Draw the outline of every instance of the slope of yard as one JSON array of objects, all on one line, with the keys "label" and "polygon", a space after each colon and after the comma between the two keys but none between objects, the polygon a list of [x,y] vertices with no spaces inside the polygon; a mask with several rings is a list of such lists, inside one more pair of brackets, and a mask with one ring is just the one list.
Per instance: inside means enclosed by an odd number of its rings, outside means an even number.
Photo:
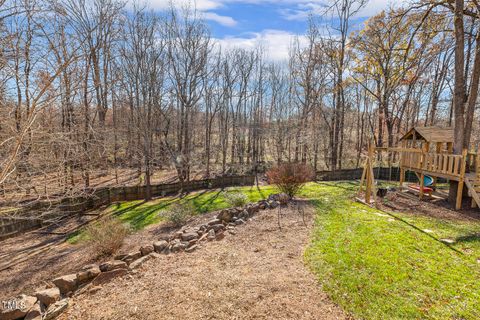
[{"label": "slope of yard", "polygon": [[[247,187],[233,187],[222,190],[216,189],[191,193],[183,197],[167,197],[161,198],[147,202],[141,200],[124,202],[113,204],[106,209],[121,220],[129,225],[133,231],[138,231],[150,225],[162,222],[165,218],[162,214],[162,210],[167,210],[170,206],[176,203],[185,204],[191,206],[195,214],[200,214],[214,211],[230,207],[230,205],[226,200],[225,193],[237,192],[241,192],[247,196],[249,202],[254,202],[268,197],[268,195],[276,192],[275,188],[271,186],[263,186],[259,188],[255,186],[249,186]],[[71,235],[68,240],[69,243],[74,244],[84,239],[84,234],[81,229],[80,231]]]},{"label": "slope of yard", "polygon": [[74,297],[72,304],[60,318],[65,320],[114,319],[153,319],[295,319],[330,320],[351,319],[338,306],[331,302],[321,289],[313,274],[306,267],[301,259],[312,228],[312,208],[306,207],[306,226],[297,211],[291,207],[283,211],[282,228],[277,227],[277,210],[265,210],[254,216],[251,221],[235,229],[235,233],[228,233],[223,240],[204,243],[195,252],[164,255],[148,261],[133,273],[123,278],[118,278],[106,284],[97,292],[87,292]]},{"label": "slope of yard", "polygon": [[[91,220],[92,216],[75,216],[62,224],[49,226],[46,233],[30,232],[2,241],[0,245],[0,300],[9,298],[21,293],[33,293],[34,289],[45,280],[50,280],[60,275],[67,274],[77,270],[84,265],[111,259],[111,257],[98,258],[87,242],[83,241],[86,237],[86,233],[81,228],[77,232],[64,235],[65,231]],[[266,186],[261,188],[251,187],[229,188],[223,191],[217,189],[191,193],[183,197],[175,197],[156,199],[150,202],[134,201],[115,204],[106,209],[100,214],[115,214],[120,219],[131,226],[133,232],[125,240],[121,250],[127,252],[138,249],[141,245],[150,244],[160,237],[178,229],[165,221],[161,211],[166,209],[175,202],[187,203],[191,205],[197,215],[192,218],[192,223],[200,219],[209,219],[207,213],[230,206],[225,199],[224,192],[242,191],[247,196],[249,201],[256,201],[267,197],[271,193],[275,192],[274,187]]]},{"label": "slope of yard", "polygon": [[[410,213],[389,213],[371,208],[352,201],[350,197],[355,187],[340,183],[336,187],[323,185],[316,188],[309,187],[306,193],[311,195],[317,208],[316,225],[312,242],[305,254],[306,261],[323,285],[325,291],[348,312],[352,312],[357,318],[374,319],[480,319],[480,263],[480,224],[478,220],[463,218],[450,220],[418,215],[414,212]],[[430,210],[445,210],[432,205]],[[453,244],[445,243],[452,240]]]},{"label": "slope of yard", "polygon": [[[304,254],[304,260],[333,302],[337,303],[348,313],[359,319],[480,319],[480,241],[480,219],[452,211],[432,203],[412,201],[405,211],[393,213],[367,207],[352,200],[358,184],[354,182],[335,183],[309,183],[299,196],[310,200],[315,208],[315,225],[307,248]],[[150,242],[164,232],[170,232],[160,213],[176,202],[191,204],[198,216],[193,219],[209,219],[209,214],[199,215],[230,206],[219,189],[189,194],[184,197],[158,199],[148,202],[137,201],[114,204],[107,209],[132,226],[135,232],[126,239],[125,250],[135,249],[144,242]],[[65,243],[50,255],[45,255],[43,264],[37,261],[24,262],[11,272],[3,275],[14,279],[13,274],[25,274],[25,270],[36,272],[32,264],[49,265],[51,276],[68,270],[73,261],[80,265],[90,261],[80,261],[85,253],[84,246]],[[241,191],[253,202],[277,191],[271,186],[263,186],[258,189],[254,187],[231,188],[226,192]],[[229,252],[235,255],[237,245],[233,236]],[[390,204],[398,208],[403,203],[394,197]],[[267,233],[277,228],[273,225],[261,231]],[[68,242],[81,240],[81,232]],[[286,228],[282,228],[282,233],[295,234]],[[51,264],[62,260],[66,266]],[[248,244],[253,245],[259,242],[249,239]],[[255,237],[262,236],[257,229]],[[63,258],[57,259],[59,253]],[[192,279],[185,279],[186,283]]]}]

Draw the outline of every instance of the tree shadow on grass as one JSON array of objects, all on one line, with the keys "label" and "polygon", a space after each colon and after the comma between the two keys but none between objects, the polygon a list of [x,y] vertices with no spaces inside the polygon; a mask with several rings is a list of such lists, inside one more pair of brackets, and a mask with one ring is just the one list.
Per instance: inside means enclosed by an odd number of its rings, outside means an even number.
[{"label": "tree shadow on grass", "polygon": [[151,204],[145,201],[139,202],[120,210],[114,211],[114,215],[120,218],[123,222],[127,222],[135,232],[136,231],[142,229],[149,225],[160,222],[164,219],[159,213],[161,211],[166,209],[175,203],[192,203],[194,206],[197,213],[208,211],[208,207],[204,210],[198,210],[204,205],[213,202],[220,194],[222,190],[218,191],[214,196],[207,198],[205,202],[198,203],[203,196],[209,192],[212,192],[209,190],[205,190],[197,193],[190,197],[188,192],[175,195],[175,196],[163,199],[159,199],[155,202]]},{"label": "tree shadow on grass", "polygon": [[203,199],[199,196],[188,200],[191,200],[194,206],[197,213],[203,213],[211,211],[217,209],[214,202],[217,200],[224,190],[223,188],[221,189],[207,197],[204,201],[200,201]]},{"label": "tree shadow on grass", "polygon": [[128,223],[134,231],[140,230],[149,225],[153,223],[161,221],[161,217],[158,215],[158,211],[162,210],[170,206],[171,204],[180,200],[180,198],[170,198],[155,203],[149,204],[144,201],[136,205],[128,207],[119,211],[115,211],[114,214],[116,216],[122,221]]},{"label": "tree shadow on grass", "polygon": [[[385,211],[377,208],[376,210],[385,214],[415,230],[418,231],[451,250],[459,254],[464,255],[462,251],[458,250],[448,243],[440,239],[418,227],[414,224],[398,216],[391,212]],[[335,203],[326,202],[319,199],[311,199],[310,202],[314,205],[318,207],[322,207],[322,210],[327,211],[332,210]],[[458,242],[476,241],[480,241],[480,234],[463,237],[458,238]],[[325,183],[317,183],[327,186],[333,186],[342,188],[348,190],[353,190],[347,187],[340,186],[336,183]],[[350,184],[355,185],[355,182]],[[365,205],[365,207],[369,207]],[[358,187],[358,185],[355,186]]]},{"label": "tree shadow on grass", "polygon": [[451,250],[459,254],[464,255],[463,251],[458,250],[448,243],[442,240],[427,232],[421,228],[418,227],[412,223],[390,212],[378,209],[375,209],[382,212],[403,223],[416,230],[429,237],[435,241],[445,246]]},{"label": "tree shadow on grass", "polygon": [[474,233],[476,234],[472,234],[464,236],[457,237],[455,240],[455,242],[467,243],[476,242],[480,242],[480,233]]},{"label": "tree shadow on grass", "polygon": [[[329,187],[334,187],[343,189],[349,191],[357,191],[355,190],[359,188],[358,180],[354,180],[356,181],[350,181],[332,182],[318,181],[314,181],[315,184],[324,186]],[[350,186],[345,186],[345,185],[349,185]]]}]

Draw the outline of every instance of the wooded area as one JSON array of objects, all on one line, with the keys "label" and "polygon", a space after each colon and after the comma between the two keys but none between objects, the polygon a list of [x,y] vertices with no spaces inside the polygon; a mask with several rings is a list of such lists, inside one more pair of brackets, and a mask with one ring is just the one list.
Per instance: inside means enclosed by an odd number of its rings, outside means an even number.
[{"label": "wooded area", "polygon": [[26,199],[30,201],[77,195],[106,181],[122,185],[131,176],[135,184],[147,186],[146,199],[151,197],[152,176],[160,172],[175,172],[172,178],[184,183],[196,176],[207,177],[230,174],[256,174],[272,164],[288,161],[309,163],[316,171],[358,167],[371,137],[377,147],[394,147],[403,133],[414,126],[442,126],[455,128],[454,152],[461,153],[464,147],[477,146],[480,138],[476,111],[480,74],[480,3],[476,0],[415,1],[411,5],[385,11],[371,18],[360,28],[355,23],[359,11],[368,3],[364,0],[331,0],[323,15],[310,17],[309,29],[292,43],[289,61],[275,62],[268,59],[260,46],[255,50],[222,48],[210,34],[209,27],[193,6],[160,12],[114,0],[0,0],[0,118],[0,196],[9,206]]}]

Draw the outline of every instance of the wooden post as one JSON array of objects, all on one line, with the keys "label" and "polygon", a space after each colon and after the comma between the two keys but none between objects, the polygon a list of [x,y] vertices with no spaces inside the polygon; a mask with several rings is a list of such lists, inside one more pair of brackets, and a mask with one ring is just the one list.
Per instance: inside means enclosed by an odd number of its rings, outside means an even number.
[{"label": "wooden post", "polygon": [[362,192],[364,181],[365,183],[367,168],[368,162],[368,158],[365,162],[364,166],[364,170],[363,170],[361,179],[360,183],[359,194]]},{"label": "wooden post", "polygon": [[[475,187],[480,181],[480,160],[479,153],[480,149],[478,146],[475,155],[475,179],[472,183],[473,187],[475,188]],[[474,208],[478,207],[478,206],[474,198],[472,197],[471,203],[471,207]],[[473,192],[475,192],[475,190],[470,191]]]},{"label": "wooden post", "polygon": [[[437,142],[436,147],[436,153],[437,153],[436,157],[439,155],[437,154],[441,154],[442,142]],[[432,184],[435,189],[437,185],[437,177],[433,177],[433,184]],[[438,172],[439,171],[441,170],[437,170],[438,166],[438,162],[437,165],[437,167],[435,168]]]},{"label": "wooden post", "polygon": [[468,150],[467,149],[463,149],[461,161],[461,164],[460,175],[457,189],[456,206],[455,205],[456,210],[461,210],[463,191],[464,183],[466,167],[466,160],[468,152]]},{"label": "wooden post", "polygon": [[370,167],[370,158],[367,159],[366,174],[366,186],[365,197],[365,201],[368,205],[370,204],[371,190],[371,186]]},{"label": "wooden post", "polygon": [[368,205],[370,204],[372,189],[372,183],[374,178],[373,176],[372,159],[374,155],[374,151],[373,146],[371,141],[370,140],[368,150],[368,154],[366,170],[366,185],[365,200]]},{"label": "wooden post", "polygon": [[400,167],[400,176],[399,189],[401,190],[403,189],[403,185],[405,178],[405,169],[402,167]]},{"label": "wooden post", "polygon": [[424,151],[428,153],[430,150],[430,142],[425,142],[424,145]]},{"label": "wooden post", "polygon": [[419,195],[419,199],[423,199],[424,193],[424,175],[423,170],[420,176],[420,182]]},{"label": "wooden post", "polygon": [[419,189],[419,198],[420,200],[423,199],[424,193],[424,171],[423,173],[426,157],[426,152],[428,152],[429,145],[427,141],[422,147],[422,152],[420,155],[420,162],[419,167],[421,171],[421,173],[419,179],[420,180],[419,183],[420,188]]},{"label": "wooden post", "polygon": [[453,152],[453,144],[452,142],[448,142],[447,145],[447,149],[449,154],[452,154]]},{"label": "wooden post", "polygon": [[[401,151],[400,154],[399,158],[400,170],[400,175],[399,189],[401,190],[403,189],[403,185],[405,178],[404,160],[404,156],[405,156],[403,151]],[[406,147],[406,141],[402,141],[402,149],[405,149]]]}]

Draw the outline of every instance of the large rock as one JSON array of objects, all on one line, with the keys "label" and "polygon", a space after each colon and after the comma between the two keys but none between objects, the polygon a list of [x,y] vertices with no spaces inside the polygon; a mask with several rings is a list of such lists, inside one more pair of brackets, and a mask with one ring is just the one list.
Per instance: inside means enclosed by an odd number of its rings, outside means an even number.
[{"label": "large rock", "polygon": [[219,219],[215,218],[216,219],[211,220],[206,224],[209,225],[209,226],[222,223],[223,222]]},{"label": "large rock", "polygon": [[249,213],[248,210],[243,210],[243,211],[239,213],[239,217],[240,219],[244,219],[248,218],[249,215],[252,215],[250,214]]},{"label": "large rock", "polygon": [[42,307],[40,302],[38,300],[34,305],[28,312],[25,317],[24,320],[42,320]]},{"label": "large rock", "polygon": [[215,236],[216,238],[216,240],[222,240],[225,236],[225,234],[223,230],[218,232],[217,232]]},{"label": "large rock", "polygon": [[291,197],[285,193],[281,193],[279,194],[278,195],[278,196],[276,200],[282,205],[284,205],[288,204],[288,203],[291,199]]},{"label": "large rock", "polygon": [[145,245],[140,248],[141,255],[144,256],[145,256],[153,252],[154,252],[154,246],[152,245]]},{"label": "large rock", "polygon": [[226,227],[222,224],[214,224],[216,225],[212,225],[211,228],[212,229],[216,232],[221,231],[219,230],[224,230],[225,228]]},{"label": "large rock", "polygon": [[260,209],[258,204],[252,204],[251,208],[252,208],[253,213],[255,213],[259,212]]},{"label": "large rock", "polygon": [[260,210],[264,210],[267,209],[268,205],[266,202],[262,201],[258,204]]},{"label": "large rock", "polygon": [[207,239],[210,241],[215,239],[215,232],[212,228],[211,231],[210,229],[207,235]]},{"label": "large rock", "polygon": [[171,249],[172,252],[177,252],[182,251],[187,247],[188,243],[178,242],[174,243]]},{"label": "large rock", "polygon": [[65,299],[58,301],[48,307],[44,317],[44,320],[51,320],[57,317],[68,307],[69,301],[68,299]]},{"label": "large rock", "polygon": [[221,210],[221,212],[217,215],[217,219],[222,221],[229,222],[231,221],[236,212],[234,211],[236,210],[223,209],[225,210]]},{"label": "large rock", "polygon": [[168,247],[168,242],[164,240],[159,240],[161,241],[157,241],[154,243],[153,244],[155,252],[159,253],[163,253]]},{"label": "large rock", "polygon": [[106,283],[110,281],[114,278],[126,275],[128,271],[129,270],[121,268],[123,269],[115,269],[110,271],[104,272],[103,272],[96,277],[92,282],[92,286],[95,286],[100,285]]},{"label": "large rock", "polygon": [[181,237],[182,241],[188,241],[198,238],[198,233],[196,232],[186,232],[188,233],[183,233]]},{"label": "large rock", "polygon": [[21,295],[13,299],[3,302],[7,304],[5,309],[3,304],[0,314],[0,320],[13,320],[20,319],[24,318],[27,314],[34,306],[37,301],[37,298],[31,296]]},{"label": "large rock", "polygon": [[[207,239],[208,236],[208,232],[204,233],[198,240],[197,243],[198,243],[206,239]],[[212,229],[211,231],[213,231]]]},{"label": "large rock", "polygon": [[280,205],[278,201],[274,200],[272,201],[270,201],[269,204],[270,208],[274,208],[273,209],[278,207]]},{"label": "large rock", "polygon": [[119,260],[113,260],[101,264],[99,267],[100,271],[105,272],[114,270],[119,269],[126,269],[127,267],[127,266],[126,262]]},{"label": "large rock", "polygon": [[138,252],[132,252],[127,255],[122,261],[126,262],[128,264],[132,263],[131,262],[136,260],[140,258],[142,255],[140,251],[136,251]]},{"label": "large rock", "polygon": [[46,289],[38,291],[35,294],[38,300],[42,303],[47,306],[47,307],[55,302],[60,299],[60,291],[57,287],[53,287],[53,288]]},{"label": "large rock", "polygon": [[157,253],[154,252],[150,254],[142,257],[132,262],[129,267],[131,269],[135,269],[139,267],[145,262],[153,258],[155,258],[159,256]]},{"label": "large rock", "polygon": [[177,231],[176,231],[173,236],[174,239],[180,239],[180,238],[183,233],[183,231],[181,230]]},{"label": "large rock", "polygon": [[267,199],[269,201],[276,201],[278,198],[278,194],[270,194]]},{"label": "large rock", "polygon": [[55,284],[54,285],[58,287],[61,293],[61,294],[65,294],[69,292],[74,291],[77,287],[77,279],[76,274],[69,274],[71,275],[67,275],[60,277],[59,277],[51,281]]},{"label": "large rock", "polygon": [[129,255],[126,253],[122,253],[118,254],[114,256],[114,260],[122,260],[122,261]]},{"label": "large rock", "polygon": [[[246,207],[245,211],[247,212],[247,217],[248,215],[252,215],[256,212],[255,210],[255,206],[250,205]],[[245,217],[245,214],[244,213],[242,214],[243,213],[239,214],[239,217]]]},{"label": "large rock", "polygon": [[235,221],[235,224],[238,225],[244,224],[246,222],[242,219],[239,219]]},{"label": "large rock", "polygon": [[93,279],[100,274],[101,271],[99,267],[95,265],[90,265],[89,268],[84,268],[84,270],[78,272],[77,275],[77,280],[79,284],[81,284],[89,281]]}]

